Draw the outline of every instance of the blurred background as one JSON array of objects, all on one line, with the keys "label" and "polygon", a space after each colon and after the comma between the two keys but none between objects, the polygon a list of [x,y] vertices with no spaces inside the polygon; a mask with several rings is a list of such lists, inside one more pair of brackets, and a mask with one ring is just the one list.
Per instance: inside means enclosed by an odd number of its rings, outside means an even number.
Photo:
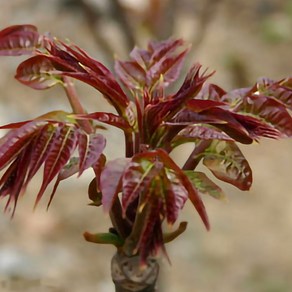
[{"label": "blurred background", "polygon": [[[112,69],[114,54],[123,60],[134,45],[143,46],[151,39],[165,39],[172,36],[183,38],[193,46],[187,63],[198,61],[206,68],[218,71],[210,80],[227,90],[237,87],[251,86],[259,77],[265,76],[276,80],[292,75],[292,0],[55,0],[0,0],[0,30],[9,25],[29,23],[36,25],[41,33],[48,32],[62,39],[69,39]],[[188,230],[178,239],[167,246],[172,265],[162,259],[159,292],[195,291],[202,292],[285,292],[292,291],[292,179],[292,140],[275,141],[263,140],[258,144],[240,147],[250,163],[254,173],[254,183],[250,192],[243,193],[230,186],[222,185],[228,197],[228,203],[220,202],[210,198],[203,198],[213,227],[207,233],[191,205],[187,203],[180,219],[189,221]],[[15,217],[12,221],[8,214],[0,214],[0,291],[73,291],[94,291],[109,292],[114,290],[110,274],[110,260],[115,248],[86,243],[82,236],[83,231],[104,232],[110,226],[108,217],[99,209],[88,206],[87,186],[93,174],[89,172],[79,179],[74,178],[62,183],[48,213],[45,209],[47,196],[36,211],[32,212],[33,202],[41,180],[38,176],[28,190],[27,195],[20,199]],[[25,120],[55,109],[70,110],[61,88],[38,92],[23,86],[13,79],[16,67],[23,57],[0,57],[0,123]],[[82,101],[89,111],[111,110],[98,93],[89,87],[76,83]],[[109,157],[114,158],[123,155],[124,149],[120,142],[120,132],[110,129],[106,134],[111,139],[107,152]],[[0,209],[4,208],[6,202],[0,201]]]}]

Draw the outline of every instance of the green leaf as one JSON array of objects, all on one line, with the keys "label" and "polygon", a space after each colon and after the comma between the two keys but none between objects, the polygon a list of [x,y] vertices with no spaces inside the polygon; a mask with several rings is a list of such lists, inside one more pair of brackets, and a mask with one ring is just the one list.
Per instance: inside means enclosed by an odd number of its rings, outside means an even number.
[{"label": "green leaf", "polygon": [[86,231],[83,235],[86,241],[87,241],[98,244],[111,244],[117,247],[121,247],[122,246],[124,242],[122,238],[117,235],[117,234],[109,232],[110,233],[98,233],[94,234],[87,232]]},{"label": "green leaf", "polygon": [[202,172],[194,171],[185,171],[186,174],[195,187],[199,192],[200,194],[204,194],[209,195],[217,199],[222,200],[226,200],[226,197],[224,193],[221,188],[208,178],[206,174]]},{"label": "green leaf", "polygon": [[230,141],[226,141],[214,140],[202,155],[204,156],[203,160],[203,164],[219,179],[226,182],[231,184],[242,190],[247,190],[251,187],[252,181],[252,172],[250,167],[247,161],[238,147],[234,142]]}]

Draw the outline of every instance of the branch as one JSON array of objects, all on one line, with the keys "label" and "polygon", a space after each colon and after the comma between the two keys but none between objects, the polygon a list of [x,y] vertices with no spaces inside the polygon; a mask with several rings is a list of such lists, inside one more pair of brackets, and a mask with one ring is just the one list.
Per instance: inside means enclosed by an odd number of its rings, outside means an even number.
[{"label": "branch", "polygon": [[204,3],[204,4],[201,11],[198,16],[198,33],[193,37],[192,44],[192,51],[196,50],[205,38],[208,27],[216,11],[216,7],[219,5],[221,0],[207,0],[202,2]]},{"label": "branch", "polygon": [[113,19],[120,25],[121,29],[124,34],[126,42],[127,48],[129,51],[133,49],[136,43],[136,42],[133,30],[128,20],[125,10],[121,4],[119,0],[109,0],[109,1],[111,5],[111,10]]},{"label": "branch", "polygon": [[[64,88],[70,104],[72,109],[75,114],[85,114],[86,112],[81,104],[72,80],[71,79],[71,78],[64,76],[66,77],[63,77],[64,84]],[[93,128],[89,121],[87,120],[79,120],[78,123],[88,134],[93,132]]]},{"label": "branch", "polygon": [[69,0],[69,3],[66,5],[69,7],[73,5],[78,8],[78,12],[83,12],[84,16],[85,22],[89,30],[92,35],[95,42],[100,48],[105,56],[105,57],[110,64],[111,64],[113,55],[114,55],[114,50],[109,43],[103,36],[100,32],[101,31],[100,24],[102,14],[98,9],[98,8],[91,5],[85,0]]}]

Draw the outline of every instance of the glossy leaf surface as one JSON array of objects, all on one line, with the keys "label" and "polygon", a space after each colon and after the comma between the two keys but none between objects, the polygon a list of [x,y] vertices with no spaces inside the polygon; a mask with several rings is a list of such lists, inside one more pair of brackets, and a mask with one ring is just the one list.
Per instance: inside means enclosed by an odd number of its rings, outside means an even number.
[{"label": "glossy leaf surface", "polygon": [[[65,112],[46,114],[47,119],[36,118],[35,120],[24,123],[18,123],[18,128],[16,125],[1,139],[0,148],[1,157],[0,162],[1,169],[6,169],[0,181],[0,197],[8,196],[6,209],[8,210],[10,203],[14,203],[13,214],[15,209],[18,198],[20,194],[25,192],[27,186],[34,176],[40,169],[43,165],[43,179],[42,184],[36,198],[36,204],[38,203],[48,186],[54,178],[58,177],[51,198],[52,198],[60,181],[72,175],[76,172],[76,165],[70,160],[74,153],[75,149],[79,149],[80,158],[76,158],[79,162],[77,171],[81,174],[84,170],[95,165],[105,145],[104,138],[97,134],[89,138],[87,134],[80,129],[77,123],[68,122],[64,121]],[[61,117],[60,121],[56,117]],[[67,119],[72,120],[72,118]]]},{"label": "glossy leaf surface", "polygon": [[186,174],[195,187],[199,192],[201,194],[205,194],[220,200],[225,200],[226,197],[224,193],[221,188],[209,179],[205,173],[197,171],[185,171]]},{"label": "glossy leaf surface", "polygon": [[32,25],[14,25],[0,31],[0,56],[15,56],[27,54],[31,54],[35,49],[41,45],[43,39],[39,35],[36,27]]},{"label": "glossy leaf surface", "polygon": [[126,158],[119,158],[108,162],[105,166],[101,174],[100,179],[100,189],[103,195],[102,198],[102,204],[105,211],[109,211],[111,208],[115,199],[117,198],[118,193],[122,191],[122,177],[127,166],[130,160]]},{"label": "glossy leaf surface", "polygon": [[52,62],[47,57],[43,56],[35,56],[25,61],[18,66],[17,72],[15,77],[22,83],[26,85],[35,89],[46,89],[51,87],[59,83],[62,83],[62,77],[60,73],[55,68]]},{"label": "glossy leaf surface", "polygon": [[[14,211],[18,198],[38,171],[43,167],[43,178],[36,202],[40,200],[49,185],[56,179],[49,202],[54,196],[60,182],[75,174],[81,175],[87,168],[93,168],[95,176],[89,186],[89,197],[95,207],[103,205],[104,210],[109,213],[115,233],[88,236],[95,242],[114,242],[118,239],[124,239],[116,245],[129,256],[140,254],[142,263],[160,250],[166,255],[164,244],[165,238],[173,238],[184,231],[186,224],[181,225],[172,235],[163,234],[163,222],[174,226],[187,199],[191,201],[207,229],[211,228],[201,195],[207,194],[218,199],[225,199],[222,190],[203,173],[195,170],[200,161],[219,179],[247,191],[252,184],[252,173],[249,165],[236,143],[250,144],[262,137],[277,139],[292,136],[292,82],[290,77],[277,81],[263,78],[250,87],[233,90],[228,92],[217,85],[205,83],[215,72],[207,73],[198,62],[191,67],[177,90],[171,93],[167,87],[178,80],[188,49],[180,38],[149,42],[147,49],[134,48],[128,61],[116,60],[115,71],[125,90],[121,86],[111,71],[74,44],[39,34],[33,25],[15,25],[0,31],[0,55],[15,55],[32,54],[30,58],[22,62],[17,69],[16,78],[22,83],[35,89],[46,89],[58,84],[62,84],[75,114],[58,111],[52,112],[31,120],[7,124],[0,129],[11,129],[0,141],[0,169],[4,171],[0,181],[0,197],[7,197],[6,211],[12,206]],[[82,99],[78,99],[77,93],[69,85],[69,76],[95,88],[113,107],[114,112],[100,112],[97,107],[89,111],[82,107]],[[104,137],[98,133],[99,122],[122,129],[125,139],[125,157],[107,161],[103,152],[106,142]],[[181,168],[170,156],[170,152],[177,146],[189,142],[194,143],[195,148]]]},{"label": "glossy leaf surface", "polygon": [[212,139],[218,140],[233,141],[233,139],[229,136],[223,132],[213,127],[209,126],[204,126],[199,125],[195,126],[189,126],[184,129],[176,135],[172,142],[172,146],[175,147],[181,144],[183,144],[189,142],[196,142],[200,140],[214,140]]},{"label": "glossy leaf surface", "polygon": [[146,50],[135,48],[130,54],[131,60],[124,62],[117,60],[115,64],[115,70],[121,81],[129,88],[135,90],[141,90],[145,87],[152,91],[159,88],[159,87],[164,88],[166,87],[177,79],[181,70],[184,59],[188,50],[178,51],[183,45],[183,40],[168,40],[161,42],[150,42]]},{"label": "glossy leaf surface", "polygon": [[203,154],[203,164],[208,167],[211,171],[217,178],[221,180],[229,183],[237,187],[242,190],[248,190],[252,183],[252,172],[250,167],[247,161],[238,147],[234,142],[228,141],[213,140],[211,144],[205,151]]}]

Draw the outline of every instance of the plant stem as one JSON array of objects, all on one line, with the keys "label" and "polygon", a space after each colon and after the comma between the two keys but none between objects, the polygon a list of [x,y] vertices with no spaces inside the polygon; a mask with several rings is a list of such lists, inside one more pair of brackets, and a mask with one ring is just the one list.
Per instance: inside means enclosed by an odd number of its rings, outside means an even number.
[{"label": "plant stem", "polygon": [[133,156],[134,152],[134,143],[133,138],[131,133],[129,134],[130,133],[125,133],[125,157],[130,158]]},{"label": "plant stem", "polygon": [[130,231],[130,227],[126,220],[123,218],[122,213],[122,209],[121,204],[119,198],[117,198],[114,202],[112,207],[110,211],[110,216],[113,226],[116,230],[122,239],[124,239],[129,235]]},{"label": "plant stem", "polygon": [[141,267],[140,262],[140,257],[136,256],[128,257],[121,252],[117,252],[112,259],[111,265],[111,269],[112,279],[114,283],[116,288],[116,292],[156,292],[156,282],[158,277],[159,271],[159,265],[155,259],[149,259],[145,265],[146,266]]},{"label": "plant stem", "polygon": [[[81,104],[75,88],[74,84],[70,78],[65,76],[66,77],[63,77],[64,84],[64,88],[70,104],[72,109],[75,114],[86,114],[86,112]],[[79,120],[78,122],[81,127],[88,133],[92,133],[93,132],[93,128],[89,121],[87,120]]]},{"label": "plant stem", "polygon": [[115,289],[116,287],[115,291],[118,292],[134,292],[132,291],[139,292],[153,292],[158,291],[155,288],[155,284],[150,286],[148,286],[141,290],[132,290],[126,289],[121,286],[117,284],[115,284]]},{"label": "plant stem", "polygon": [[194,170],[197,166],[202,158],[202,154],[206,148],[208,148],[212,141],[210,140],[202,140],[197,144],[189,157],[182,168],[184,170]]}]

